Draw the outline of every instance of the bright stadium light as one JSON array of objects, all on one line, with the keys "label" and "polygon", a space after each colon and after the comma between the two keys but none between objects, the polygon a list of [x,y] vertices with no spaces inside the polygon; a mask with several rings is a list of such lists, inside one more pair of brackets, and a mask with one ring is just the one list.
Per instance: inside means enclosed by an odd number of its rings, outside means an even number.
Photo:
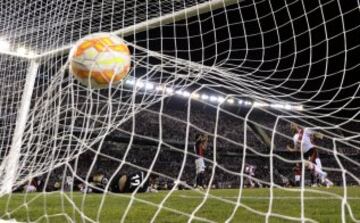
[{"label": "bright stadium light", "polygon": [[249,101],[245,101],[245,103],[243,104],[247,105],[251,105],[253,103]]},{"label": "bright stadium light", "polygon": [[138,80],[137,82],[136,80],[136,86],[140,88],[143,88],[145,85],[143,82]]},{"label": "bright stadium light", "polygon": [[166,88],[166,93],[171,94],[175,91],[171,88]]},{"label": "bright stadium light", "polygon": [[254,102],[254,107],[267,107],[270,105],[268,103],[260,102]]},{"label": "bright stadium light", "polygon": [[160,85],[156,87],[156,90],[159,91],[163,91],[164,89],[164,87]]},{"label": "bright stadium light", "polygon": [[284,105],[284,108],[287,110],[291,110],[292,108],[292,106],[288,104]]},{"label": "bright stadium light", "polygon": [[8,51],[10,48],[10,43],[7,41],[3,39],[0,39],[0,51]]},{"label": "bright stadium light", "polygon": [[200,98],[200,94],[196,93],[192,93],[191,96],[193,99],[199,99]]},{"label": "bright stadium light", "polygon": [[187,91],[184,91],[183,94],[184,97],[189,97],[190,95],[191,94]]},{"label": "bright stadium light", "polygon": [[175,93],[178,95],[183,95],[183,91],[179,90],[178,89]]},{"label": "bright stadium light", "polygon": [[29,57],[30,56],[31,57],[36,55],[37,54],[33,51],[30,50],[29,49],[27,53]]},{"label": "bright stadium light", "polygon": [[217,97],[215,96],[210,96],[210,101],[213,102],[217,101]]},{"label": "bright stadium light", "polygon": [[234,104],[234,99],[229,99],[226,101],[230,104]]},{"label": "bright stadium light", "polygon": [[241,100],[238,100],[238,104],[242,105],[244,103],[243,100],[239,99]]},{"label": "bright stadium light", "polygon": [[221,96],[220,95],[217,99],[219,103],[221,103],[225,101],[225,98]]},{"label": "bright stadium light", "polygon": [[209,96],[205,94],[202,94],[201,97],[201,99],[206,100],[210,99],[209,98]]},{"label": "bright stadium light", "polygon": [[16,52],[19,54],[24,55],[28,54],[28,52],[26,48],[24,47],[20,47],[18,48],[17,48]]},{"label": "bright stadium light", "polygon": [[154,85],[152,83],[148,82],[145,84],[145,89],[150,90],[154,89]]},{"label": "bright stadium light", "polygon": [[270,106],[271,108],[284,109],[284,105],[280,104],[271,104]]},{"label": "bright stadium light", "polygon": [[129,85],[134,85],[135,83],[134,79],[128,79],[128,81],[127,79],[125,83]]}]

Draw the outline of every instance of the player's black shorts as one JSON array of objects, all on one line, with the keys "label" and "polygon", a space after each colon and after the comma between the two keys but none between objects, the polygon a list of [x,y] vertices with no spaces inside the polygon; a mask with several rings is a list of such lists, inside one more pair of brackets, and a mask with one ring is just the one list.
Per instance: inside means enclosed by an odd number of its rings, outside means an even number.
[{"label": "player's black shorts", "polygon": [[110,183],[110,191],[114,192],[115,193],[120,193],[119,182],[120,179],[122,175],[118,174],[112,179],[112,181]]},{"label": "player's black shorts", "polygon": [[127,176],[127,179],[124,190],[124,193],[131,193],[137,189],[137,192],[146,192],[148,188],[149,184],[148,180],[144,182],[145,174],[145,173],[140,171],[131,174]]},{"label": "player's black shorts", "polygon": [[125,183],[125,186],[122,192],[121,190],[120,192],[119,181],[122,176],[120,174],[114,177],[111,183],[111,191],[115,193],[131,193],[137,189],[138,188],[137,192],[146,192],[148,188],[149,184],[148,180],[143,183],[145,175],[144,172],[138,171],[140,172],[137,172],[127,175],[127,179]]},{"label": "player's black shorts", "polygon": [[304,157],[307,158],[313,162],[315,162],[315,160],[318,156],[317,151],[317,149],[313,147],[314,148],[312,148],[305,153],[304,152]]}]

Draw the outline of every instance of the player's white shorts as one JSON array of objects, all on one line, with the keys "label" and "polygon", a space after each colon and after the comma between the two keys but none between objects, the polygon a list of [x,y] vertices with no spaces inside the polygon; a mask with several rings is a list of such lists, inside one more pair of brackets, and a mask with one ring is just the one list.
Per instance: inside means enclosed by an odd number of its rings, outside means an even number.
[{"label": "player's white shorts", "polygon": [[201,172],[205,171],[205,163],[203,158],[201,157],[195,160],[196,174],[200,173]]},{"label": "player's white shorts", "polygon": [[38,189],[34,186],[32,185],[26,185],[24,188],[25,192],[31,193],[32,192],[36,192],[37,190]]},{"label": "player's white shorts", "polygon": [[316,164],[321,170],[322,168],[321,160],[318,158],[316,158],[315,161]]},{"label": "player's white shorts", "polygon": [[301,175],[295,175],[295,182],[299,182],[301,179]]}]

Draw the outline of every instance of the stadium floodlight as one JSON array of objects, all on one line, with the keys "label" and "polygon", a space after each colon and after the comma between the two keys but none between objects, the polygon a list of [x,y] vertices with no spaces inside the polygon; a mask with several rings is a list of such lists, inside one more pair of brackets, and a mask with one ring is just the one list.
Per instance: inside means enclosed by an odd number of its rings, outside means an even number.
[{"label": "stadium floodlight", "polygon": [[285,104],[284,107],[284,109],[288,110],[292,110],[293,106],[292,106],[289,104]]},{"label": "stadium floodlight", "polygon": [[243,100],[239,99],[238,102],[238,104],[242,105],[244,102]]},{"label": "stadium floodlight", "polygon": [[171,94],[173,94],[174,90],[173,88],[169,87],[166,88],[166,93]]},{"label": "stadium floodlight", "polygon": [[154,89],[154,84],[150,82],[146,82],[145,87],[146,90],[150,90]]},{"label": "stadium floodlight", "polygon": [[270,105],[268,103],[262,102],[254,102],[254,107],[267,107]]},{"label": "stadium floodlight", "polygon": [[227,102],[230,104],[234,104],[234,99],[230,98],[232,99],[228,99]]},{"label": "stadium floodlight", "polygon": [[191,94],[187,91],[184,91],[183,94],[184,97],[189,97],[190,95]]},{"label": "stadium floodlight", "polygon": [[201,97],[202,100],[208,100],[209,98],[210,97],[206,94],[202,94]]},{"label": "stadium floodlight", "polygon": [[252,105],[252,102],[248,101],[245,101],[244,104],[248,106]]},{"label": "stadium floodlight", "polygon": [[217,101],[218,99],[218,97],[216,96],[210,96],[210,101],[213,102]]},{"label": "stadium floodlight", "polygon": [[24,47],[20,47],[16,49],[16,52],[19,54],[26,55],[30,52]]},{"label": "stadium floodlight", "polygon": [[164,87],[160,85],[159,84],[156,88],[157,91],[163,91],[164,89]]},{"label": "stadium floodlight", "polygon": [[143,81],[139,80],[137,80],[136,83],[136,87],[141,88],[142,88],[146,85],[145,84]]},{"label": "stadium floodlight", "polygon": [[182,90],[178,90],[174,92],[178,95],[183,95],[183,91]]},{"label": "stadium floodlight", "polygon": [[191,97],[194,99],[199,99],[200,98],[200,94],[196,93],[192,92],[194,93],[191,93]]},{"label": "stadium floodlight", "polygon": [[36,56],[36,52],[35,52],[32,50],[28,50],[27,54],[29,57],[33,57]]},{"label": "stadium floodlight", "polygon": [[10,49],[10,44],[7,40],[3,39],[0,38],[0,51],[9,51]]},{"label": "stadium floodlight", "polygon": [[270,107],[273,108],[280,109],[284,109],[284,105],[282,104],[271,104]]},{"label": "stadium floodlight", "polygon": [[221,96],[220,95],[217,99],[217,100],[219,103],[223,103],[225,100],[225,98]]},{"label": "stadium floodlight", "polygon": [[134,85],[135,84],[135,80],[131,78],[132,79],[127,79],[125,83],[129,85]]}]

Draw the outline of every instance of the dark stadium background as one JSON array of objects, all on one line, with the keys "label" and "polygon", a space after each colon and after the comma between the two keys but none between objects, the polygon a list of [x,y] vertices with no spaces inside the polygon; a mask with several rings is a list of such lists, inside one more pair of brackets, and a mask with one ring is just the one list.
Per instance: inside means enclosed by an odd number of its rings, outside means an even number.
[{"label": "dark stadium background", "polygon": [[[221,67],[230,68],[234,75],[246,75],[256,68],[269,70],[268,72],[257,71],[252,74],[255,78],[265,78],[269,75],[280,80],[264,80],[264,83],[277,87],[278,95],[266,95],[270,98],[278,98],[303,101],[317,95],[305,104],[316,108],[311,112],[318,112],[324,115],[336,111],[331,117],[344,117],[358,119],[357,110],[360,103],[358,89],[359,85],[360,35],[358,23],[360,19],[356,1],[292,1],[274,1],[252,1],[240,1],[237,5],[226,7],[226,15],[221,9],[179,22],[175,26],[170,25],[146,31],[128,39],[146,48],[156,51],[160,50],[173,56],[186,59],[209,66],[220,63],[223,59],[228,58],[226,62]],[[296,78],[305,78],[307,73],[309,73],[308,79],[300,91],[296,92],[305,81],[295,81]],[[281,94],[294,94],[292,99],[286,98]],[[236,67],[239,63],[244,61],[243,66],[248,68]],[[282,57],[278,55],[280,44]],[[341,123],[342,119],[331,121]],[[231,50],[229,44],[229,38],[232,42]],[[288,7],[288,12],[284,8],[286,3]],[[286,82],[282,83],[285,78],[290,78]],[[278,69],[274,68],[279,61]],[[207,47],[202,49],[202,43]],[[288,69],[282,72],[276,70]],[[276,22],[278,29],[276,28],[274,18]],[[260,57],[264,52],[264,58]],[[247,47],[245,41],[249,42]],[[280,10],[275,13],[270,12]]]}]

